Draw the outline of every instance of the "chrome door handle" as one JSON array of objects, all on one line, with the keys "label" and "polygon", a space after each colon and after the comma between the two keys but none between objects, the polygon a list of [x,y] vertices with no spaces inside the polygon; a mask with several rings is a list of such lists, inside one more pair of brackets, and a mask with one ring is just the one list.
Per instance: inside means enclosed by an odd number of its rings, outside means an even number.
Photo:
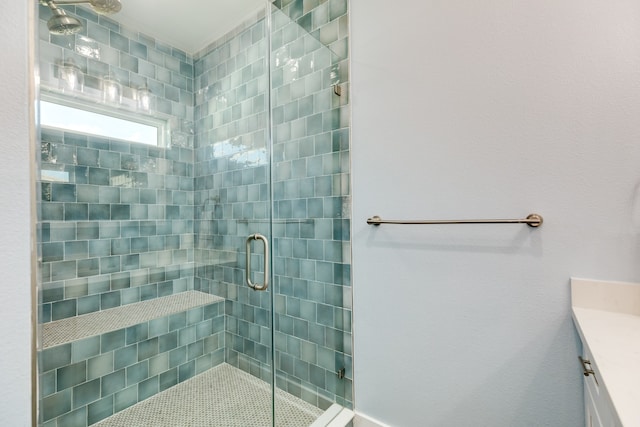
[{"label": "chrome door handle", "polygon": [[[257,291],[263,291],[267,289],[269,276],[269,250],[268,241],[266,237],[258,233],[256,233],[249,236],[246,240],[246,282],[248,286]],[[254,240],[262,240],[264,247],[264,277],[263,284],[254,284],[251,280],[251,242]]]}]

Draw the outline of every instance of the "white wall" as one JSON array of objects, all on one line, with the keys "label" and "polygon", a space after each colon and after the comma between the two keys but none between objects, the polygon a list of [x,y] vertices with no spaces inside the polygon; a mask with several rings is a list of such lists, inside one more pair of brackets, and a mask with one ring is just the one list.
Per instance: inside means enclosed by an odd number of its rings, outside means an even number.
[{"label": "white wall", "polygon": [[[640,281],[640,3],[635,0],[490,1],[352,0],[353,228],[356,410],[391,426],[583,426],[581,377],[577,357],[580,346],[570,318],[569,276]],[[532,212],[543,214],[546,223],[538,230],[519,225],[369,226],[364,223],[368,216],[415,219],[490,218],[523,217]]]},{"label": "white wall", "polygon": [[9,1],[2,4],[4,21],[0,28],[0,50],[2,54],[2,65],[0,73],[0,148],[1,152],[0,185],[0,232],[2,239],[0,250],[1,291],[0,306],[0,336],[3,344],[0,348],[0,365],[2,369],[0,388],[0,424],[8,426],[31,426],[31,368],[30,273],[30,203],[31,197],[29,139],[28,85],[32,77],[28,70],[28,42],[30,35],[27,27],[28,13],[33,7],[28,1]]}]

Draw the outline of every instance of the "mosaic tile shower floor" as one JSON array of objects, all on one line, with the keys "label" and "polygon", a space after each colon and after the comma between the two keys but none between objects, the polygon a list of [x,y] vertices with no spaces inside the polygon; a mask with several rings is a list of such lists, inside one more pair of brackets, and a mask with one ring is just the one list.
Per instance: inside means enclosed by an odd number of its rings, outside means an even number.
[{"label": "mosaic tile shower floor", "polygon": [[[98,427],[266,427],[271,425],[271,408],[270,385],[245,372],[226,364],[222,364],[156,395],[93,425]],[[276,417],[278,427],[303,427],[311,425],[323,411],[281,390],[276,390]]]}]

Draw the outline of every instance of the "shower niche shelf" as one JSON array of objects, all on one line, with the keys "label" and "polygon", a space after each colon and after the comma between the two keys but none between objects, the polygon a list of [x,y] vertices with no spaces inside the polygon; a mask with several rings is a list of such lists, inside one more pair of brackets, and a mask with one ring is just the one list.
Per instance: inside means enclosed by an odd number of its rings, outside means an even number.
[{"label": "shower niche shelf", "polygon": [[198,248],[198,254],[196,255],[199,266],[237,266],[237,250],[206,249]]}]

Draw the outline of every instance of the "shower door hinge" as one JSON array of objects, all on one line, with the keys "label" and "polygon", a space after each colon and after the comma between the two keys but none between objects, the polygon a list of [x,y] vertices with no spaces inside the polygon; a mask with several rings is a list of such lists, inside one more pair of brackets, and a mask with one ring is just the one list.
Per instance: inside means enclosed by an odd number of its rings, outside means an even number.
[{"label": "shower door hinge", "polygon": [[341,368],[337,371],[337,375],[339,379],[344,379],[345,377],[345,367]]},{"label": "shower door hinge", "polygon": [[333,87],[333,91],[335,95],[340,96],[341,96],[342,92],[341,90],[341,86],[338,84],[334,84]]}]

